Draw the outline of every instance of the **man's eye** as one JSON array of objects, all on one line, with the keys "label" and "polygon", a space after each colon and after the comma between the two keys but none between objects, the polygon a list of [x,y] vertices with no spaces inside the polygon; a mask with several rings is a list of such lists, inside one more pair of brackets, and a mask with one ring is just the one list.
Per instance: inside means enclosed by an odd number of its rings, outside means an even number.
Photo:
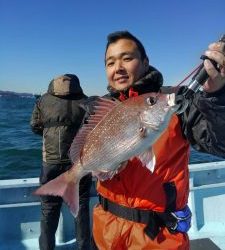
[{"label": "man's eye", "polygon": [[108,62],[107,65],[107,67],[110,67],[114,65],[114,62]]},{"label": "man's eye", "polygon": [[131,61],[132,59],[132,57],[126,57],[122,60],[127,61]]}]

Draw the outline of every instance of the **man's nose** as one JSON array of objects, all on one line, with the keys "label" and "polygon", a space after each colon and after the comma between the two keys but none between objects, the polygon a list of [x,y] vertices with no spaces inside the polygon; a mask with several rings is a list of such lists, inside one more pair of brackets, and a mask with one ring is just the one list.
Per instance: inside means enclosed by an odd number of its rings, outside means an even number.
[{"label": "man's nose", "polygon": [[115,66],[115,71],[118,72],[125,70],[124,69],[123,62],[122,64],[121,60],[117,60],[119,61],[116,61]]}]

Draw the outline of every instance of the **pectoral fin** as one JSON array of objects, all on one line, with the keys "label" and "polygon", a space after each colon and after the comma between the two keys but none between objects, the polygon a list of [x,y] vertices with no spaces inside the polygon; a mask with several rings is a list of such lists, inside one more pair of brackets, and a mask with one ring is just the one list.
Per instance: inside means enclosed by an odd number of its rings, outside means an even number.
[{"label": "pectoral fin", "polygon": [[153,173],[154,171],[155,166],[156,162],[156,160],[152,147],[151,147],[144,152],[142,154],[138,155],[138,159],[141,161],[143,166],[144,166]]}]

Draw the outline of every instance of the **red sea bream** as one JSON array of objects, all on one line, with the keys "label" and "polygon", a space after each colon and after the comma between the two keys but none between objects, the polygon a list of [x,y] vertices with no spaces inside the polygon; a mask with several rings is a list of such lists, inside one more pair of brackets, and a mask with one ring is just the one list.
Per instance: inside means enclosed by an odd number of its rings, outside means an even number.
[{"label": "red sea bream", "polygon": [[122,163],[134,157],[138,157],[142,162],[150,171],[154,171],[154,154],[151,149],[151,145],[159,138],[168,124],[172,116],[179,107],[175,103],[175,94],[149,93],[128,99],[123,102],[119,102],[103,98],[99,98],[94,109],[95,114],[90,116],[88,123],[84,124],[74,139],[70,149],[70,154],[73,165],[71,169],[58,177],[37,189],[34,194],[41,195],[48,195],[61,196],[68,205],[73,215],[76,216],[79,209],[79,181],[86,174],[91,173],[97,177],[103,175],[111,177],[115,174]]}]

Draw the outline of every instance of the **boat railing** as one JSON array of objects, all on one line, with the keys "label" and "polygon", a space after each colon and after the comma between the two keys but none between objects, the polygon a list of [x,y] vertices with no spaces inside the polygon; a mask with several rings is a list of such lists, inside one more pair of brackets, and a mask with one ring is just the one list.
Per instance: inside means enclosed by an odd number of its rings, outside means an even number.
[{"label": "boat railing", "polygon": [[[33,250],[38,249],[38,239],[40,231],[40,201],[38,196],[32,195],[33,191],[39,186],[39,178],[29,178],[24,179],[0,180],[0,242],[1,250],[8,249],[26,250],[31,249]],[[192,226],[188,234],[192,240],[203,239],[214,239],[214,243],[218,245],[223,245],[225,250],[225,215],[224,211],[225,205],[225,161],[214,162],[189,165],[190,173],[190,186],[189,205],[193,213],[192,222]],[[75,243],[75,229],[72,216],[69,211],[66,205],[63,205],[58,228],[56,235],[57,249],[74,249]],[[98,200],[95,188],[96,180],[93,178],[90,201],[91,210]]]}]

